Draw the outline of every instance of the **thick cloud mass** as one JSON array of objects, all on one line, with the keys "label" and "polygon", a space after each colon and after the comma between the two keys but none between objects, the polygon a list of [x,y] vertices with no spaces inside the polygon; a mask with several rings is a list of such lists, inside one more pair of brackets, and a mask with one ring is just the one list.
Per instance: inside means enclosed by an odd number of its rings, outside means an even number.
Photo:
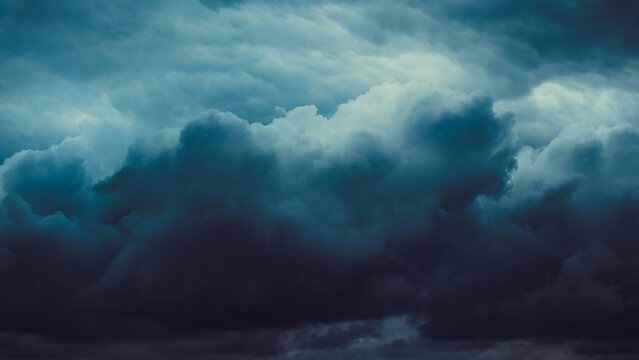
[{"label": "thick cloud mass", "polygon": [[631,1],[524,2],[330,1],[308,4],[295,1],[190,1],[146,4],[93,1],[86,2],[0,1],[0,285],[0,359],[243,359],[250,358],[351,359],[626,359],[639,355],[639,130],[636,62],[639,31],[631,14],[639,10]]},{"label": "thick cloud mass", "polygon": [[537,67],[546,65],[548,61],[591,62],[601,68],[620,65],[628,59],[627,54],[636,54],[639,49],[639,32],[633,14],[639,11],[639,5],[633,0],[590,0],[580,1],[562,0],[551,2],[543,0],[528,0],[515,2],[504,0],[491,0],[479,3],[465,0],[444,4],[440,2],[425,0],[406,0],[410,5],[423,9],[437,16],[442,16],[481,32],[488,32],[496,41],[504,44],[504,55],[511,57],[513,61],[527,67]]}]

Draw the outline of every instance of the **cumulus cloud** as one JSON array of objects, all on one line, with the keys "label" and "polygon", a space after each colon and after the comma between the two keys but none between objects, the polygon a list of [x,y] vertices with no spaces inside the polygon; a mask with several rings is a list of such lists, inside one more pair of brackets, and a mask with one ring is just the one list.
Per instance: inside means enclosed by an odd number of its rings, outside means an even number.
[{"label": "cumulus cloud", "polygon": [[146,5],[94,2],[1,1],[0,60],[0,278],[0,358],[260,358],[343,359],[359,356],[400,359],[624,358],[637,352],[639,302],[636,234],[639,230],[639,124],[636,114],[636,29],[629,16],[635,5],[625,1],[474,3],[324,1],[311,5],[295,1],[192,1]]},{"label": "cumulus cloud", "polygon": [[[124,166],[111,177],[89,188],[82,161],[56,156],[56,150],[22,154],[4,165],[5,210],[8,220],[18,212],[33,221],[76,222],[86,226],[108,227],[126,241],[116,258],[105,258],[109,266],[88,292],[112,311],[134,314],[179,326],[201,322],[204,328],[268,325],[376,316],[398,313],[415,306],[417,291],[403,273],[388,272],[368,263],[388,239],[416,236],[444,212],[454,212],[468,205],[478,194],[498,195],[514,165],[514,149],[508,137],[512,119],[495,117],[489,99],[450,95],[442,105],[440,93],[413,96],[418,85],[380,87],[342,107],[328,120],[311,108],[298,108],[268,125],[248,122],[228,113],[208,112],[182,129],[177,146],[148,150],[142,144],[131,148]],[[382,97],[390,113],[368,113],[364,109]],[[201,300],[203,306],[193,310],[192,298]],[[9,254],[15,253],[9,240],[5,246]],[[392,131],[385,119],[394,118]],[[474,158],[461,157],[471,150]],[[99,251],[95,256],[113,255]]]}]

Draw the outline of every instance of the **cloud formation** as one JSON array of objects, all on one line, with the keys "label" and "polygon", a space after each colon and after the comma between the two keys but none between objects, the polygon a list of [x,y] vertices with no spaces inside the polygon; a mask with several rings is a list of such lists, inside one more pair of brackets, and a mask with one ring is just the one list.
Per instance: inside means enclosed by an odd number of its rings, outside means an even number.
[{"label": "cloud formation", "polygon": [[107,358],[298,358],[469,359],[582,358],[619,359],[636,356],[639,323],[639,249],[635,240],[639,227],[639,99],[636,94],[637,29],[629,15],[635,6],[627,1],[472,3],[324,1],[313,5],[292,1],[192,1],[147,5],[94,2],[1,2],[0,158],[0,356],[4,358],[98,359]]}]

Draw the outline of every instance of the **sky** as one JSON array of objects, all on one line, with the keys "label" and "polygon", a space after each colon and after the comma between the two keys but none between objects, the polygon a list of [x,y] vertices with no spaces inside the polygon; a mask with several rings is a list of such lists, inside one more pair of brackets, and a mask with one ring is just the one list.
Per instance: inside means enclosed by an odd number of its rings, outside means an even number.
[{"label": "sky", "polygon": [[453,0],[277,0],[89,1],[0,0],[0,360],[219,359],[527,360],[625,360],[639,357],[639,49],[638,1],[630,0]]}]

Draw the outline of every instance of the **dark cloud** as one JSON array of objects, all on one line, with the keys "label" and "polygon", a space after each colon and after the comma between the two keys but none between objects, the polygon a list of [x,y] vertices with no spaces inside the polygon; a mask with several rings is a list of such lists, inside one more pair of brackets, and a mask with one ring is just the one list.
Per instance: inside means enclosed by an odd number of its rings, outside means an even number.
[{"label": "dark cloud", "polygon": [[[364,192],[371,188],[390,193],[396,190],[386,179],[393,176],[412,176],[413,164],[402,170],[372,145],[356,148],[359,153],[357,160],[332,164],[300,175],[307,179],[305,183],[283,188],[280,182],[281,166],[274,153],[260,149],[250,135],[248,123],[228,116],[211,114],[207,119],[190,124],[181,132],[179,147],[147,162],[133,151],[122,171],[95,188],[106,199],[106,220],[136,237],[127,254],[115,262],[104,280],[107,291],[129,295],[116,297],[124,302],[112,304],[115,309],[129,308],[134,313],[186,328],[219,328],[287,325],[319,321],[374,317],[404,312],[415,306],[416,290],[404,270],[376,263],[384,259],[352,259],[339,249],[350,247],[346,240],[324,239],[306,235],[316,231],[307,224],[272,214],[272,207],[291,197],[303,198],[319,194],[334,201],[315,204],[305,203],[316,213],[346,211],[347,225],[365,229],[377,214],[366,209]],[[467,194],[453,196],[455,206],[462,206],[478,194],[500,188],[512,160],[491,150],[501,145],[508,125],[490,113],[490,102],[479,100],[456,113],[431,120],[425,115],[416,118],[416,125],[425,127],[415,145],[419,149],[429,149],[432,144],[420,143],[426,139],[449,136],[448,143],[465,148],[473,148],[478,157],[486,157],[507,165],[467,169],[472,173],[496,173],[462,188]],[[433,187],[407,189],[415,198],[391,198],[382,202],[378,211],[389,211],[402,201],[402,206],[415,206],[429,196],[439,197],[444,205],[452,201],[446,195],[460,190],[432,183]],[[441,125],[450,121],[460,127],[486,126],[485,135],[473,142],[462,133],[460,138],[451,133],[453,128]],[[392,227],[405,219],[389,217],[380,227],[392,237],[403,236]],[[441,167],[464,165],[451,162]]]},{"label": "dark cloud", "polygon": [[60,211],[69,217],[78,215],[87,209],[81,209],[85,200],[81,198],[84,187],[88,186],[84,171],[84,167],[81,159],[56,159],[56,153],[45,153],[40,157],[33,153],[26,153],[17,166],[4,174],[3,179],[5,191],[17,194],[28,203],[35,214],[46,216]]},{"label": "dark cloud", "polygon": [[206,7],[214,10],[218,10],[226,7],[239,5],[244,3],[247,1],[245,0],[200,0],[199,2]]},{"label": "dark cloud", "polygon": [[4,359],[137,359],[143,358],[170,359],[180,358],[197,359],[240,359],[249,357],[264,358],[279,353],[282,349],[282,333],[277,331],[258,331],[246,332],[224,332],[201,338],[177,339],[145,339],[109,340],[98,342],[87,342],[63,340],[54,341],[34,334],[5,333],[0,335],[0,356]]},{"label": "dark cloud", "polygon": [[[639,211],[639,195],[632,161],[620,166],[620,156],[627,157],[639,130],[626,126],[592,138],[558,138],[538,155],[534,163],[516,166],[511,113],[497,118],[489,98],[466,98],[444,108],[435,105],[438,94],[417,101],[395,125],[398,130],[391,144],[351,128],[345,153],[303,152],[290,159],[276,143],[262,142],[267,133],[286,125],[283,119],[270,125],[251,124],[228,113],[208,112],[182,129],[177,145],[155,150],[142,143],[132,147],[122,169],[93,187],[88,186],[83,163],[59,149],[24,153],[7,164],[3,174],[2,241],[3,331],[25,331],[56,338],[191,337],[212,332],[301,327],[307,324],[409,315],[424,322],[419,328],[423,337],[448,341],[472,341],[537,338],[561,341],[576,339],[633,339],[639,320],[636,263],[638,249],[633,242]],[[298,349],[318,350],[347,346],[360,337],[380,337],[378,327],[358,324],[297,333]],[[539,166],[558,180],[512,177]],[[293,197],[314,222],[281,208]],[[391,342],[386,354],[400,354],[402,339]],[[605,188],[610,179],[617,179],[618,186]],[[278,347],[254,351],[279,353]],[[289,176],[291,169],[297,174],[294,181]]]},{"label": "dark cloud", "polygon": [[345,359],[357,357],[404,359],[628,358],[637,354],[639,316],[639,128],[633,113],[639,102],[628,86],[605,78],[637,76],[625,66],[636,60],[639,38],[631,15],[639,9],[630,1],[471,3],[326,1],[310,6],[296,2],[202,1],[148,4],[85,2],[0,1],[0,107],[0,335],[0,358],[102,359],[111,358],[256,358]]},{"label": "dark cloud", "polygon": [[[631,339],[637,336],[633,329],[636,322],[638,288],[635,281],[637,249],[633,241],[637,228],[638,192],[634,183],[615,189],[605,184],[614,174],[609,173],[610,165],[604,159],[614,153],[614,140],[605,145],[586,141],[561,150],[569,153],[567,161],[579,175],[558,185],[544,189],[504,214],[494,214],[495,219],[483,224],[470,223],[462,233],[468,240],[464,249],[460,249],[446,262],[456,265],[440,267],[429,301],[429,321],[422,328],[427,336],[448,339],[506,338],[605,339]],[[635,129],[622,132],[637,133]],[[620,135],[612,133],[609,139]],[[593,194],[596,188],[600,195]]]},{"label": "dark cloud", "polygon": [[636,355],[639,351],[639,345],[636,340],[632,340],[628,341],[606,342],[587,342],[579,343],[573,346],[574,352],[579,355],[590,356],[595,356],[599,355],[608,356],[633,354]]},{"label": "dark cloud", "polygon": [[[352,227],[350,231],[363,232],[378,218],[377,210],[390,214],[377,232],[390,239],[411,236],[420,227],[401,225],[408,220],[391,216],[391,209],[405,207],[420,208],[425,198],[442,204],[442,211],[455,211],[468,205],[477,194],[499,192],[512,165],[512,150],[500,149],[508,133],[509,121],[493,117],[490,100],[472,100],[457,110],[440,114],[419,113],[407,120],[407,133],[402,136],[413,150],[439,156],[443,145],[472,150],[481,161],[470,159],[466,165],[451,151],[452,161],[434,162],[431,171],[475,174],[466,186],[451,186],[447,177],[427,175],[428,188],[408,182],[405,195],[396,194],[396,181],[405,181],[416,175],[424,164],[392,164],[398,162],[366,139],[353,160],[303,158],[303,162],[326,160],[329,165],[299,173],[306,180],[291,187],[283,186],[281,177],[284,165],[272,150],[261,148],[248,123],[230,115],[211,113],[182,129],[178,146],[156,154],[145,154],[143,148],[132,148],[123,169],[91,190],[84,188],[82,163],[53,157],[48,152],[23,155],[5,174],[5,234],[3,245],[9,264],[3,271],[9,279],[5,313],[9,314],[3,330],[26,329],[52,335],[82,335],[112,331],[107,317],[133,333],[148,331],[151,324],[159,324],[154,331],[194,331],[300,325],[307,323],[377,317],[414,311],[419,296],[414,277],[403,263],[379,255],[347,255],[342,249],[352,248],[347,239],[323,239],[311,225],[273,213],[273,208],[289,198],[333,198],[322,203],[304,203],[313,212],[327,216],[336,211],[345,212],[346,224],[338,223],[331,235],[340,233],[343,226]],[[18,321],[25,315],[9,305],[15,301],[27,310],[24,298],[45,302],[41,317],[31,317],[31,321]],[[370,211],[363,202],[368,188],[387,193],[376,211]],[[63,328],[51,328],[49,316],[58,317],[68,315]],[[125,241],[113,244],[118,254],[108,250],[109,233]],[[97,218],[77,212],[97,206]],[[40,282],[36,276],[44,271],[54,278]],[[71,230],[80,244],[64,235]],[[470,131],[479,131],[480,136],[471,139]],[[34,284],[20,291],[25,281]],[[51,229],[40,224],[55,222]],[[437,206],[429,210],[437,215]]]},{"label": "dark cloud", "polygon": [[[3,0],[0,4],[0,10],[2,21],[0,27],[0,51],[5,59],[24,58],[41,62],[57,73],[77,79],[86,79],[115,70],[111,51],[104,47],[130,36],[144,26],[145,16],[154,6],[143,7],[125,2],[79,1],[70,1],[62,3],[34,0],[23,1]],[[71,62],[75,66],[67,66]]]},{"label": "dark cloud", "polygon": [[600,70],[610,66],[623,65],[629,55],[635,56],[639,47],[639,28],[631,15],[639,10],[637,3],[630,0],[612,0],[560,1],[550,2],[539,0],[520,1],[515,3],[509,1],[495,0],[479,3],[468,1],[459,1],[452,3],[438,3],[429,1],[409,0],[412,5],[425,9],[429,13],[445,17],[477,31],[488,34],[501,44],[503,53],[522,65],[528,67],[542,67],[549,61],[568,61],[578,63],[591,63],[599,66]]}]

